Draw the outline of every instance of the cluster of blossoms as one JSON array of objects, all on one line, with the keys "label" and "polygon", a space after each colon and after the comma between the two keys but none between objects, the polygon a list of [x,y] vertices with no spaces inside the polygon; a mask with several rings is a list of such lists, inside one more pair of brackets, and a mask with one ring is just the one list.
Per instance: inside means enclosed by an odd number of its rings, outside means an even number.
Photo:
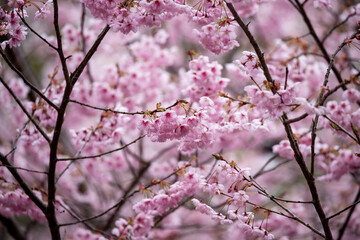
[{"label": "cluster of blossoms", "polygon": [[[92,1],[83,0],[83,2],[93,15],[106,21],[115,31],[119,31],[126,34],[130,32],[137,32],[139,28],[145,26],[149,27],[156,26],[160,26],[162,22],[169,20],[179,15],[183,15],[187,16],[189,20],[203,26],[200,31],[196,30],[194,32],[200,40],[200,43],[207,49],[217,54],[230,50],[239,45],[236,39],[235,25],[231,22],[232,20],[227,17],[221,20],[218,20],[224,15],[225,1],[200,1],[193,6],[180,1],[165,0],[145,1],[133,1],[123,0],[119,2],[106,0],[98,1]],[[236,4],[236,9],[241,9],[245,6],[252,5],[248,10],[241,15],[249,15],[250,9],[254,10],[250,15],[256,12],[256,7],[259,3],[256,1],[249,1],[249,3],[243,4],[244,3]]]},{"label": "cluster of blossoms", "polygon": [[[249,178],[249,169],[238,169],[235,162],[228,163],[224,161],[219,161],[213,172],[207,182],[203,185],[202,190],[212,196],[219,196],[223,195],[227,197],[225,205],[222,209],[227,208],[227,210],[224,214],[216,211],[208,205],[203,203],[197,199],[193,199],[192,202],[196,210],[204,214],[211,216],[211,218],[218,221],[222,224],[229,224],[233,225],[229,229],[229,233],[235,231],[237,236],[247,239],[274,239],[274,236],[267,231],[267,229],[263,228],[261,223],[256,220],[255,219],[255,212],[246,212],[246,205],[249,199],[247,192],[251,186]],[[254,225],[256,221],[259,226]],[[220,156],[215,156],[218,158],[223,158]],[[229,210],[232,206],[234,209]]]},{"label": "cluster of blossoms", "polygon": [[[354,186],[359,183],[360,103],[358,59],[357,47],[360,33],[356,28],[360,5],[323,0],[304,1],[216,0],[185,1],[179,0],[93,0],[36,2],[28,0],[10,0],[0,8],[1,62],[10,65],[0,69],[0,133],[0,222],[12,223],[24,239],[33,237],[74,240],[139,239],[242,239],[246,240],[269,239],[313,239],[323,235],[327,239],[342,226],[346,216],[339,214],[350,205]],[[359,238],[359,210],[354,206],[345,236],[336,237],[350,240]],[[311,33],[304,36],[294,13],[297,9],[304,19]],[[27,36],[31,40],[18,51],[27,55],[22,59],[13,47],[20,46]],[[313,19],[317,12],[321,19],[334,18],[335,26]],[[33,226],[48,226],[50,230],[39,233]],[[316,215],[313,207],[304,204],[311,204],[325,213]],[[314,181],[335,181],[340,184],[313,183]],[[317,9],[303,8],[308,1]],[[324,9],[333,7],[331,16]],[[256,52],[251,52],[249,42],[254,46]],[[41,200],[45,208],[35,206]],[[238,38],[241,28],[246,34]],[[40,45],[31,37],[39,37]],[[332,49],[342,50],[331,55]],[[309,186],[300,181],[305,177]],[[54,12],[53,19],[45,18]],[[0,233],[6,233],[0,224]],[[237,159],[227,163],[226,159]]]},{"label": "cluster of blossoms", "polygon": [[[124,219],[120,219],[115,223],[117,227],[112,230],[113,234],[119,237],[126,236],[133,234],[133,239],[139,240],[146,239],[146,236],[150,231],[154,224],[155,217],[162,215],[171,209],[177,207],[181,200],[182,200],[186,197],[190,197],[199,191],[199,186],[203,185],[204,181],[204,177],[198,173],[196,169],[190,168],[185,169],[186,165],[182,167],[179,167],[180,180],[169,186],[168,187],[165,181],[159,181],[159,184],[164,186],[164,188],[154,194],[153,198],[147,198],[140,201],[133,206],[133,208],[137,215],[131,222],[127,221]],[[147,188],[139,190],[144,193],[149,192],[151,195],[151,190]],[[157,184],[157,180],[153,181]]]},{"label": "cluster of blossoms", "polygon": [[[43,222],[47,221],[44,215],[40,210],[24,191],[16,185],[12,183],[8,183],[1,180],[0,191],[0,214],[5,217],[10,218],[17,216],[21,216],[25,215],[28,216],[33,220]],[[42,196],[41,192],[35,190],[32,192],[42,200]]]},{"label": "cluster of blossoms", "polygon": [[[27,0],[9,0],[7,5],[10,9],[0,6],[0,36],[8,35],[9,39],[1,42],[1,47],[3,50],[7,46],[11,47],[10,48],[19,46],[25,40],[27,33],[27,28],[21,24],[22,20],[23,19],[28,17],[26,10],[24,8],[32,5],[32,2]],[[36,5],[38,10],[35,12],[34,19],[39,20],[45,19],[51,12],[52,0],[49,0],[43,4],[41,8]]]},{"label": "cluster of blossoms", "polygon": [[360,166],[360,162],[357,155],[353,151],[349,149],[339,149],[336,154],[332,153],[330,151],[322,153],[324,156],[317,158],[319,159],[318,166],[322,170],[323,170],[325,174],[318,178],[321,180],[325,180],[330,181],[338,180],[344,175],[350,173],[355,173]]},{"label": "cluster of blossoms", "polygon": [[[355,129],[359,129],[360,128],[360,124],[359,119],[360,110],[358,109],[354,111],[351,103],[347,100],[346,100],[338,103],[339,102],[333,101],[329,101],[326,106],[326,109],[328,113],[328,115],[334,122],[347,130],[351,132]],[[337,128],[332,122],[328,121],[325,125],[326,127],[334,129],[332,130],[337,132]],[[341,135],[346,136],[342,132]]]},{"label": "cluster of blossoms", "polygon": [[26,29],[27,28],[20,24],[21,20],[21,19],[16,10],[6,11],[4,9],[0,8],[0,33],[1,35],[5,35],[9,34],[11,39],[4,41],[1,42],[1,48],[4,49],[8,44],[9,46],[10,47],[15,47],[20,45],[23,40],[25,40],[27,34]]},{"label": "cluster of blossoms", "polygon": [[200,40],[200,43],[208,50],[216,54],[227,51],[239,46],[239,43],[235,40],[237,36],[236,31],[236,27],[234,23],[227,23],[228,20],[223,20],[225,23],[214,24],[214,23],[201,27],[201,32],[195,29],[194,32]]},{"label": "cluster of blossoms", "polygon": [[216,97],[219,92],[224,90],[230,80],[221,76],[222,67],[219,63],[215,62],[210,62],[209,58],[205,56],[200,56],[196,59],[189,62],[189,71],[185,74],[184,78],[189,82],[183,93],[193,101],[199,101],[200,96],[206,96],[212,98]]}]

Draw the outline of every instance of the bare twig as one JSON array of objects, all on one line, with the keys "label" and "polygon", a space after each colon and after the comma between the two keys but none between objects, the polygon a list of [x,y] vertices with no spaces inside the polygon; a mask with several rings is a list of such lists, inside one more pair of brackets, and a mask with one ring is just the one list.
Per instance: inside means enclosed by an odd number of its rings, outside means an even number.
[{"label": "bare twig", "polygon": [[356,14],[355,10],[354,12],[348,15],[344,20],[339,23],[335,25],[330,29],[328,33],[325,34],[321,41],[321,43],[323,43],[324,45],[324,43],[329,36],[338,28],[343,25],[352,17],[356,15]]},{"label": "bare twig", "polygon": [[267,166],[269,164],[278,157],[278,154],[275,154],[275,155],[268,159],[264,165],[259,169],[257,173],[254,174],[253,178],[255,179],[262,174],[264,170]]},{"label": "bare twig", "polygon": [[46,207],[44,203],[34,194],[30,188],[19,174],[16,168],[12,168],[11,165],[6,157],[1,153],[0,154],[0,160],[2,164],[6,166],[10,166],[8,169],[12,175],[13,176],[24,191],[27,196],[38,206],[41,211],[45,214],[46,210]]},{"label": "bare twig", "polygon": [[122,150],[138,141],[139,140],[145,137],[147,135],[142,135],[131,142],[123,146],[106,152],[99,154],[87,156],[72,157],[68,158],[59,158],[56,160],[61,161],[67,161],[76,160],[92,158],[100,157],[114,152]]},{"label": "bare twig", "polygon": [[30,114],[26,109],[18,98],[9,86],[4,80],[1,76],[0,78],[0,81],[5,87],[8,90],[10,94],[14,99],[22,110],[26,115],[31,122],[33,123],[36,128],[45,139],[48,143],[50,143],[50,139],[49,138],[42,128],[40,126]]},{"label": "bare twig", "polygon": [[[61,202],[56,202],[58,203],[74,218],[79,221],[81,221],[81,217],[71,209],[66,206]],[[112,238],[112,236],[105,232],[97,229],[93,227],[93,226],[86,222],[82,222],[86,227],[95,232],[101,233],[101,234],[110,238],[111,236]]]},{"label": "bare twig", "polygon": [[[311,21],[308,16],[304,8],[304,5],[299,2],[299,0],[294,0],[295,4],[292,5],[298,7],[296,8],[302,17],[311,35],[319,48],[325,59],[329,64],[329,66],[331,61],[330,57],[323,44],[316,33]],[[340,73],[337,68],[333,65],[331,63],[331,69],[333,70],[334,74],[335,75],[338,82],[342,84],[343,80]],[[347,86],[343,86],[344,91],[346,87]]]},{"label": "bare twig", "polygon": [[338,212],[328,217],[329,220],[337,216],[351,208],[352,208],[358,204],[360,203],[360,201],[358,197],[358,194],[356,197],[357,200],[354,201],[354,203]]},{"label": "bare twig", "polygon": [[[129,112],[118,111],[111,108],[105,108],[93,106],[76,100],[70,99],[69,102],[72,102],[80,105],[86,107],[90,108],[107,112],[110,112],[118,114],[129,115],[142,115],[146,113],[145,111]],[[176,102],[169,106],[163,109],[156,109],[151,111],[147,111],[151,114],[157,113],[158,112],[162,112],[165,110],[167,110],[176,106],[181,102],[183,101],[181,100],[177,100]]]},{"label": "bare twig", "polygon": [[27,80],[23,74],[13,65],[1,49],[0,52],[0,53],[3,58],[8,65],[23,81],[27,86],[37,94],[47,103],[52,107],[57,110],[58,110],[58,107],[50,100],[39,90],[31,83]]},{"label": "bare twig", "polygon": [[359,189],[354,201],[354,202],[351,206],[351,208],[341,228],[340,228],[337,240],[341,240],[345,232],[347,226],[350,220],[352,215],[354,212],[357,205],[356,203],[359,201],[360,197],[360,189]]},{"label": "bare twig", "polygon": [[305,113],[297,117],[292,119],[289,119],[285,122],[288,124],[294,123],[306,118],[308,115],[309,114]]},{"label": "bare twig", "polygon": [[[125,201],[130,198],[134,196],[135,194],[140,192],[140,190],[136,190],[121,199],[115,204],[106,210],[98,214],[91,217],[82,219],[75,222],[69,223],[60,224],[59,227],[61,227],[78,224],[78,223],[82,223],[88,221],[93,220],[105,215],[114,209],[115,209],[120,205],[124,204]],[[159,183],[171,177],[176,174],[180,171],[182,171],[182,169],[178,169],[164,178],[156,182],[153,182],[147,185],[145,188],[146,189],[158,184]]]},{"label": "bare twig", "polygon": [[47,175],[49,173],[45,171],[40,171],[28,169],[26,168],[18,167],[10,165],[6,165],[2,164],[4,165],[0,165],[0,167],[13,168],[18,170],[22,170],[28,172],[34,173],[45,174]]},{"label": "bare twig", "polygon": [[76,83],[84,69],[94,54],[97,50],[98,47],[110,29],[110,25],[106,25],[104,29],[102,31],[98,36],[96,40],[77,68],[75,70],[70,76],[69,82],[70,80],[72,86],[73,85]]},{"label": "bare twig", "polygon": [[332,119],[326,115],[323,115],[323,117],[330,121],[332,124],[336,126],[336,128],[339,128],[336,130],[339,130],[346,134],[347,135],[357,143],[360,144],[360,143],[357,138],[351,135],[351,133],[350,133],[340,125]]},{"label": "bare twig", "polygon": [[57,50],[57,48],[49,42],[36,31],[28,24],[22,16],[18,13],[18,15],[22,21],[30,30],[32,32],[45,43],[51,48],[55,50],[56,52]]}]

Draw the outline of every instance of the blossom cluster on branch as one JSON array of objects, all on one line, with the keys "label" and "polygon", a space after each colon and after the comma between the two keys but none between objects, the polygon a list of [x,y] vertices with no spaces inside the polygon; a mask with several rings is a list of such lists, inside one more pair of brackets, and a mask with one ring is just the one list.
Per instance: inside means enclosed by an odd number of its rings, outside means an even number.
[{"label": "blossom cluster on branch", "polygon": [[17,239],[89,240],[242,239],[246,240],[295,239],[360,239],[360,187],[360,5],[356,1],[298,0],[98,0],[61,1],[8,0],[0,4],[0,236]]}]

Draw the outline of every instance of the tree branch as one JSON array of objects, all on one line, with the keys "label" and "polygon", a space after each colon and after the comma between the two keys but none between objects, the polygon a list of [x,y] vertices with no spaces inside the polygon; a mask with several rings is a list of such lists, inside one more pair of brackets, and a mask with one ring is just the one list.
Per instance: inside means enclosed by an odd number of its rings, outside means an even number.
[{"label": "tree branch", "polygon": [[31,122],[33,123],[37,130],[38,130],[48,143],[50,143],[50,140],[46,133],[44,131],[31,115],[29,113],[15,94],[12,90],[7,84],[2,77],[0,77],[0,81],[5,87],[9,92],[10,94],[14,99],[22,110],[26,115]]},{"label": "tree branch", "polygon": [[76,160],[92,158],[100,157],[114,152],[122,150],[127,147],[135,143],[139,140],[145,137],[147,135],[142,135],[131,142],[123,146],[106,152],[99,154],[87,156],[83,156],[67,158],[60,158],[56,160],[61,161],[67,161]]},{"label": "tree branch", "polygon": [[340,228],[337,240],[341,240],[344,234],[348,224],[350,220],[352,215],[354,212],[357,205],[356,203],[359,201],[360,197],[360,189],[359,189],[354,201],[354,202],[351,206],[351,208],[341,228]]},{"label": "tree branch", "polygon": [[10,167],[12,166],[7,159],[1,152],[0,154],[0,160],[3,165],[6,166],[9,171],[16,180],[26,194],[39,208],[45,215],[46,211],[46,207],[44,203],[34,194],[30,188],[19,174],[16,168]]},{"label": "tree branch", "polygon": [[23,81],[27,86],[37,94],[47,103],[52,107],[57,110],[58,110],[58,107],[50,100],[40,91],[33,85],[28,81],[27,81],[25,77],[10,61],[1,49],[0,52],[0,53],[3,58],[8,65]]},{"label": "tree branch", "polygon": [[16,240],[26,240],[25,236],[22,234],[20,230],[16,225],[12,219],[7,218],[1,215],[0,216],[0,221],[5,227],[8,233]]}]

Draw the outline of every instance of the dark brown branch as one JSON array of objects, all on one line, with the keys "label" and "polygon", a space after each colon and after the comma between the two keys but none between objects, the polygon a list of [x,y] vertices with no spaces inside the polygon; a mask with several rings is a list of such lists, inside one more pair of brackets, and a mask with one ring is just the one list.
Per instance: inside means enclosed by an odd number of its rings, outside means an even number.
[{"label": "dark brown branch", "polygon": [[49,42],[36,31],[28,24],[22,16],[18,13],[18,15],[22,21],[32,33],[33,33],[45,43],[51,48],[55,50],[56,52],[57,50],[57,48]]},{"label": "dark brown branch", "polygon": [[337,240],[341,240],[344,234],[348,224],[355,209],[357,205],[356,203],[359,201],[360,197],[360,189],[359,189],[354,201],[348,214],[341,228],[340,228]]},{"label": "dark brown branch", "polygon": [[4,78],[0,77],[0,81],[5,87],[8,90],[10,94],[14,99],[22,110],[26,115],[31,122],[33,123],[37,130],[38,130],[48,143],[50,143],[50,140],[46,133],[43,130],[35,120],[26,109],[21,102],[17,97],[13,91],[12,90],[3,79]]},{"label": "dark brown branch", "polygon": [[47,214],[47,218],[52,237],[52,240],[60,240],[59,226],[56,218],[55,209],[56,178],[57,153],[61,132],[62,126],[64,121],[65,113],[68,102],[72,89],[71,85],[66,83],[66,85],[62,101],[59,109],[55,126],[52,140],[50,144],[49,170],[48,179],[48,199]]},{"label": "dark brown branch", "polygon": [[320,103],[318,104],[323,105],[327,98],[337,91],[339,89],[343,87],[343,85],[347,85],[351,83],[351,81],[347,80],[346,80],[342,83],[337,85],[337,86],[330,90],[325,93],[327,94],[324,94],[322,99]]},{"label": "dark brown branch", "polygon": [[[7,168],[12,175],[16,180],[27,196],[38,206],[40,210],[44,213],[46,212],[46,207],[44,203],[34,194],[30,188],[19,174],[16,168],[9,167]],[[0,153],[0,160],[3,165],[8,166],[12,166],[4,155]]]},{"label": "dark brown branch", "polygon": [[15,67],[7,57],[1,49],[0,52],[0,53],[3,58],[9,67],[20,77],[27,86],[37,94],[47,103],[52,107],[57,110],[58,110],[58,107],[51,101],[40,91],[31,83],[27,80],[23,74]]},{"label": "dark brown branch", "polygon": [[6,229],[9,234],[16,240],[26,240],[25,236],[22,234],[20,230],[17,226],[12,219],[7,218],[1,215],[0,216],[0,221],[2,224]]},{"label": "dark brown branch", "polygon": [[325,34],[321,41],[322,44],[324,44],[324,43],[329,36],[338,28],[343,25],[352,17],[356,15],[356,14],[355,10],[354,13],[349,14],[344,20],[339,23],[335,25],[330,29],[328,33]]},{"label": "dark brown branch", "polygon": [[358,204],[360,203],[360,202],[359,198],[358,200],[354,201],[354,203],[338,212],[328,217],[329,220],[337,216],[351,208],[352,208]]},{"label": "dark brown branch", "polygon": [[[297,0],[295,0],[296,6],[297,4],[297,9],[300,14],[302,17],[311,35],[315,41],[320,50],[328,64],[330,64],[331,60],[330,57],[323,44],[316,33],[311,21],[308,16],[305,10],[303,5]],[[336,78],[339,83],[341,83],[344,81],[343,80],[340,73],[337,68],[333,65],[331,65],[331,69],[332,69]],[[341,87],[345,90],[346,88],[346,86]]]},{"label": "dark brown branch", "polygon": [[[126,197],[124,197],[115,204],[106,210],[94,216],[87,218],[82,219],[78,221],[70,223],[59,224],[59,227],[61,227],[78,224],[79,223],[81,223],[99,218],[99,217],[103,216],[119,206],[120,205],[124,204],[125,201],[130,198],[134,196],[135,194],[140,192],[140,190],[135,190],[137,191],[134,191]],[[156,182],[153,182],[144,187],[146,188],[145,189],[149,188],[173,176],[179,172],[183,170],[181,169],[179,169],[175,171],[162,179]]]},{"label": "dark brown branch", "polygon": [[59,11],[58,6],[58,0],[53,0],[54,12],[54,18],[53,22],[56,35],[57,43],[57,50],[59,58],[61,63],[64,76],[65,79],[67,83],[70,83],[70,78],[69,73],[66,62],[66,58],[65,58],[62,46],[62,40],[61,33],[59,25],[58,16]]},{"label": "dark brown branch", "polygon": [[[145,163],[140,169],[138,173],[134,178],[130,185],[129,185],[124,193],[122,198],[127,198],[128,195],[132,190],[140,181],[143,176],[149,168],[151,164],[149,163]],[[125,201],[118,205],[113,213],[108,219],[105,224],[103,228],[103,230],[108,230],[112,225],[118,213],[122,207],[125,202]]]},{"label": "dark brown branch", "polygon": [[261,50],[255,39],[252,34],[249,30],[248,25],[245,24],[237,13],[232,3],[225,2],[228,8],[232,14],[235,20],[239,25],[242,29],[246,35],[254,49],[258,57],[265,76],[268,82],[269,82],[274,85],[271,75],[264,58],[264,54]]},{"label": "dark brown branch", "polygon": [[297,142],[292,131],[290,124],[286,123],[287,119],[287,115],[283,113],[283,117],[282,117],[285,130],[291,146],[294,152],[294,156],[305,178],[311,194],[313,200],[313,204],[319,217],[323,227],[325,234],[327,240],[331,240],[333,239],[330,227],[324,211],[321,205],[319,195],[318,197],[318,192],[315,184],[315,180],[313,176],[309,171],[307,167],[302,154],[300,150]]},{"label": "dark brown branch", "polygon": [[56,160],[58,161],[67,161],[76,160],[92,158],[100,157],[114,152],[122,150],[131,145],[135,143],[139,140],[145,137],[147,135],[142,135],[131,142],[125,145],[115,149],[99,154],[95,155],[85,156],[74,157],[68,158],[60,158]]},{"label": "dark brown branch", "polygon": [[264,170],[268,164],[269,164],[278,157],[278,154],[275,154],[275,155],[268,159],[264,165],[258,170],[258,172],[253,175],[254,180],[255,179],[261,175],[263,175],[261,174],[265,171]]},{"label": "dark brown branch", "polygon": [[350,133],[340,125],[332,119],[326,115],[324,115],[322,116],[331,122],[331,123],[337,127],[339,131],[341,131],[347,135],[357,143],[360,144],[360,143],[357,138],[351,135],[351,133]]},{"label": "dark brown branch", "polygon": [[298,117],[291,119],[289,119],[285,122],[288,124],[294,123],[306,118],[308,115],[309,114],[305,113],[303,114]]},{"label": "dark brown branch", "polygon": [[48,177],[48,200],[47,213],[46,215],[53,240],[60,240],[59,224],[58,224],[55,213],[56,176],[55,177],[57,158],[57,152],[63,123],[64,123],[65,112],[69,101],[71,92],[73,87],[87,63],[96,51],[98,47],[105,35],[108,31],[110,29],[108,25],[99,36],[83,60],[80,64],[76,69],[74,73],[70,77],[62,47],[62,42],[58,19],[58,0],[53,0],[54,10],[54,26],[58,45],[57,49],[58,53],[61,63],[66,84],[63,96],[62,101],[59,108],[53,136],[50,146],[49,172]]},{"label": "dark brown branch", "polygon": [[315,172],[315,144],[317,128],[317,124],[319,117],[317,114],[315,117],[315,120],[312,121],[311,136],[311,156],[310,154],[311,162],[310,171],[312,176],[314,176]]},{"label": "dark brown branch", "polygon": [[35,173],[44,174],[48,174],[48,172],[42,171],[38,171],[25,168],[12,166],[10,165],[0,165],[0,167],[13,168],[18,170],[22,170],[28,172]]},{"label": "dark brown branch", "polygon": [[[321,205],[317,190],[315,183],[315,180],[311,174],[308,170],[304,160],[302,154],[299,149],[299,147],[294,137],[290,124],[285,122],[288,120],[286,113],[284,113],[282,118],[283,124],[291,145],[291,147],[294,152],[295,159],[297,162],[305,178],[311,194],[313,199],[313,204],[320,219],[323,228],[325,233],[325,237],[327,240],[331,240],[333,239],[331,231],[323,209]],[[261,64],[263,68],[264,74],[266,79],[269,83],[274,84],[269,71],[266,64],[263,54],[260,49],[256,41],[248,29],[248,28],[242,21],[231,3],[226,3],[231,12],[236,20],[247,36],[251,44],[255,50]],[[298,9],[303,8],[303,5]],[[274,94],[276,92],[272,89]]]},{"label": "dark brown branch", "polygon": [[70,76],[70,79],[69,79],[72,85],[73,85],[76,83],[84,69],[94,54],[97,50],[98,47],[110,29],[110,27],[111,26],[107,25],[105,27],[99,35],[94,43],[91,48],[85,56],[84,58],[79,65],[75,70]]}]

